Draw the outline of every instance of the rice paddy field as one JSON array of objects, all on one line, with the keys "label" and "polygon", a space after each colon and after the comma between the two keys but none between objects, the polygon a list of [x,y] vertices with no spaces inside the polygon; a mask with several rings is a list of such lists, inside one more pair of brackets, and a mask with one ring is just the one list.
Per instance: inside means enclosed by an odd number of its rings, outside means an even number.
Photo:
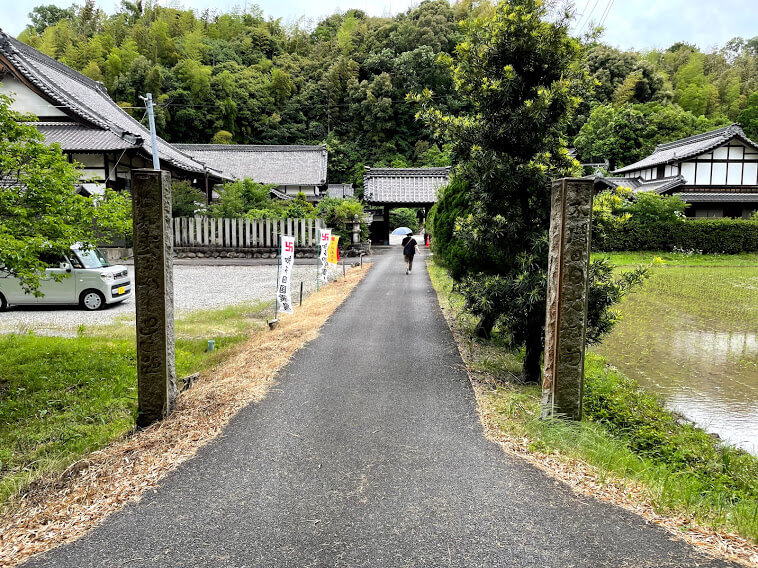
[{"label": "rice paddy field", "polygon": [[650,266],[650,277],[641,288],[628,296],[621,304],[622,319],[608,337],[593,349],[625,374],[636,379],[647,389],[658,393],[667,405],[730,443],[758,455],[758,254],[733,256],[650,253],[619,254],[606,255],[621,269],[641,264]]}]

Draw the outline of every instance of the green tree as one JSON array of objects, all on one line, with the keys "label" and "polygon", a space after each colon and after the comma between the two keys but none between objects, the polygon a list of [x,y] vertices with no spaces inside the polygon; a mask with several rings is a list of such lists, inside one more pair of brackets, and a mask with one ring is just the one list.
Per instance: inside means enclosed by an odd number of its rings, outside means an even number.
[{"label": "green tree", "polygon": [[315,212],[315,208],[313,204],[308,202],[304,193],[302,192],[298,192],[295,198],[289,202],[286,213],[287,218],[313,218]]},{"label": "green tree", "polygon": [[64,254],[74,243],[81,243],[86,247],[95,246],[99,240],[124,236],[131,228],[131,206],[128,194],[119,194],[109,190],[96,200],[77,194],[75,188],[81,173],[62,153],[58,145],[45,145],[43,137],[35,127],[22,124],[22,120],[33,120],[33,117],[19,115],[10,109],[11,98],[0,94],[0,265],[8,272],[18,277],[22,286],[30,293],[39,295],[39,282],[45,267],[39,256],[46,253]]},{"label": "green tree", "polygon": [[174,181],[171,188],[172,192],[172,213],[173,217],[193,217],[199,209],[203,207],[207,198],[201,191],[194,187],[187,181]]},{"label": "green tree", "polygon": [[749,95],[745,109],[738,115],[738,122],[742,124],[745,134],[754,141],[758,141],[758,92]]},{"label": "green tree", "polygon": [[41,5],[34,8],[28,15],[31,21],[30,27],[38,34],[43,33],[46,28],[53,26],[64,19],[71,20],[74,16],[74,11],[73,7],[67,8],[61,8],[53,4]]},{"label": "green tree", "polygon": [[271,216],[279,216],[279,208],[270,197],[271,189],[276,186],[261,184],[247,178],[225,184],[219,191],[219,199],[208,207],[210,216],[221,218],[237,218],[242,217],[254,210],[266,210],[277,211]]},{"label": "green tree", "polygon": [[719,125],[719,121],[713,121],[701,116],[696,116],[676,105],[651,102],[643,105],[624,104],[619,106],[605,105],[596,106],[574,140],[574,144],[583,161],[594,161],[608,159],[611,170],[635,162],[652,153],[656,145],[707,131]]},{"label": "green tree", "polygon": [[229,132],[224,130],[220,130],[216,132],[211,140],[211,144],[219,144],[228,145],[233,144],[233,135]]},{"label": "green tree", "polygon": [[465,266],[458,285],[470,310],[481,318],[476,332],[487,337],[497,323],[512,347],[525,349],[522,371],[523,381],[539,382],[545,312],[545,299],[550,182],[552,178],[571,173],[574,166],[564,147],[562,133],[586,83],[578,63],[580,46],[568,34],[569,17],[548,21],[545,7],[536,0],[513,0],[499,3],[492,18],[475,18],[466,24],[464,40],[456,47],[456,60],[450,60],[457,91],[471,106],[472,112],[449,116],[432,107],[428,96],[424,115],[431,126],[449,137],[459,164],[456,176],[469,188],[470,214],[457,222],[454,235],[471,254],[472,262]]},{"label": "green tree", "polygon": [[415,233],[419,227],[417,212],[417,210],[412,208],[397,208],[390,211],[390,229],[393,230],[399,227],[407,227]]},{"label": "green tree", "polygon": [[368,234],[368,227],[364,217],[364,207],[362,203],[356,199],[352,198],[330,198],[328,197],[323,199],[317,204],[315,213],[316,217],[321,219],[325,222],[327,226],[332,228],[333,234],[340,235],[340,241],[343,246],[347,246],[351,243],[352,225],[356,214],[361,224],[361,229],[362,239],[367,238]]}]

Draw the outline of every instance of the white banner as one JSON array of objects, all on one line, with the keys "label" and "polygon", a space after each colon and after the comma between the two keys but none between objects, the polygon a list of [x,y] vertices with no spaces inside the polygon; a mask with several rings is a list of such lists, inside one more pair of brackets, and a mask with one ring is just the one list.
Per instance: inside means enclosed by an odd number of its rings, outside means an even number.
[{"label": "white banner", "polygon": [[319,277],[323,282],[328,282],[328,251],[331,240],[331,229],[320,229],[319,244],[320,242],[320,254]]},{"label": "white banner", "polygon": [[293,269],[295,250],[295,237],[281,235],[279,276],[277,286],[278,312],[293,313],[293,309],[291,299],[291,280],[293,276]]}]

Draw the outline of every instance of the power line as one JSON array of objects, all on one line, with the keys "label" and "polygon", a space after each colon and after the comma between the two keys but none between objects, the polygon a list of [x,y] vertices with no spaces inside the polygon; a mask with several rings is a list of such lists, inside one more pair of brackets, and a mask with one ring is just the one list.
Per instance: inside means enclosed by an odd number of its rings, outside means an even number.
[{"label": "power line", "polygon": [[591,10],[584,15],[582,17],[580,24],[577,28],[577,33],[581,34],[584,30],[581,28],[588,28],[591,21],[591,17],[595,10],[599,1],[600,0],[595,0]]},{"label": "power line", "polygon": [[591,1],[592,0],[586,0],[584,7],[584,9],[580,12],[582,13],[576,13],[578,14],[578,18],[576,22],[575,23],[575,29],[578,30],[580,22],[582,21],[587,12],[587,10]]},{"label": "power line", "polygon": [[602,27],[609,14],[614,2],[614,0],[609,0],[608,6],[601,17],[601,19],[598,25],[598,27]]}]

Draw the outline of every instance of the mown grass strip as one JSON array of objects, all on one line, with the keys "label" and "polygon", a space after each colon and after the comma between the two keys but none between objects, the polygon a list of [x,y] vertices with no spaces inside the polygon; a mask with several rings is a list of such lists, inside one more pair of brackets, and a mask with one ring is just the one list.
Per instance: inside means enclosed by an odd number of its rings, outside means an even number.
[{"label": "mown grass strip", "polygon": [[[747,563],[758,561],[758,458],[722,445],[712,437],[663,407],[656,397],[641,390],[637,383],[610,367],[602,357],[588,353],[585,384],[585,420],[579,423],[556,420],[539,420],[540,388],[535,385],[522,385],[515,381],[520,365],[520,355],[509,352],[495,341],[476,340],[471,332],[476,321],[463,309],[463,299],[454,291],[452,281],[443,267],[430,262],[428,266],[431,277],[478,392],[483,421],[495,439],[505,440],[514,452],[528,455],[560,478],[585,491],[641,512],[647,511],[646,516],[704,546],[716,539],[720,548],[710,550]],[[703,526],[716,532],[703,534]]]},{"label": "mown grass strip", "polygon": [[[0,484],[0,512],[8,500],[27,490],[38,478],[63,471],[81,457],[123,436],[133,429],[136,412],[136,353],[133,324],[114,324],[102,328],[80,329],[78,338],[36,336],[32,334],[0,336]],[[262,314],[265,304],[235,306],[187,314],[176,321],[176,365],[178,378],[209,368],[223,361],[231,347],[242,342],[250,331],[265,325]],[[207,339],[215,339],[216,351],[206,353]]]}]

